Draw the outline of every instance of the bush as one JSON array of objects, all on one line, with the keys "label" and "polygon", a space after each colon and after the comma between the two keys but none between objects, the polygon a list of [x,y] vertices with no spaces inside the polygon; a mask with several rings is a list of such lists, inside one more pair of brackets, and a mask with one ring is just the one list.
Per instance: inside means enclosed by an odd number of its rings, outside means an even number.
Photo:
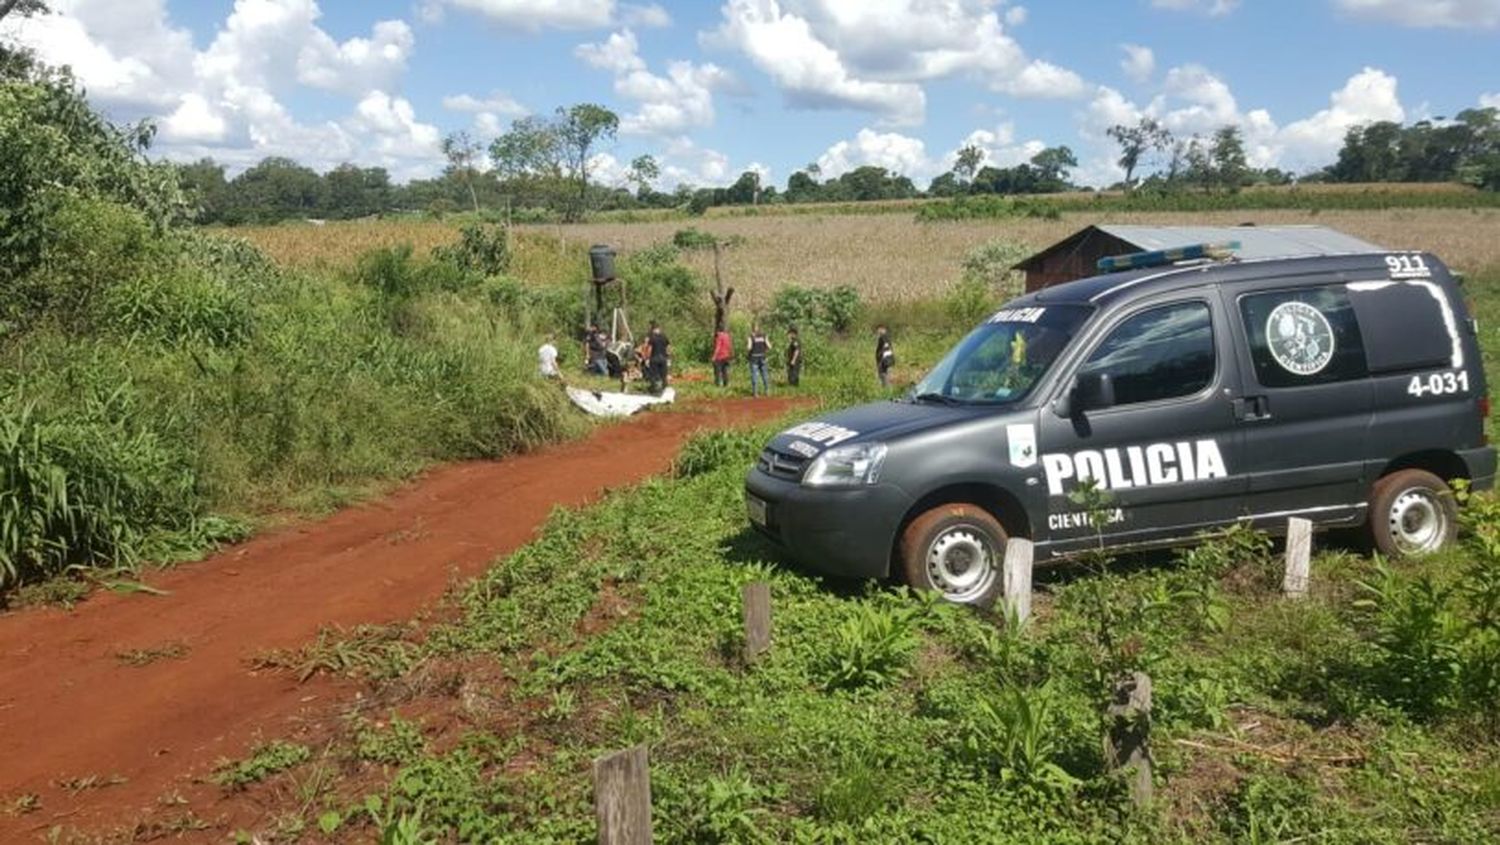
[{"label": "bush", "polygon": [[504,226],[490,226],[471,224],[460,229],[460,240],[454,244],[435,248],[431,254],[436,261],[452,264],[462,275],[496,276],[506,272],[510,265],[509,229]]},{"label": "bush", "polygon": [[830,289],[812,289],[788,284],[778,290],[773,299],[768,321],[784,329],[795,327],[803,333],[834,331],[844,333],[852,327],[863,306],[857,289],[846,284]]},{"label": "bush", "polygon": [[912,609],[897,605],[882,607],[868,603],[857,606],[853,614],[834,629],[832,646],[824,667],[827,688],[855,691],[885,686],[901,679],[908,673],[911,658],[919,643],[915,628],[915,614]]}]

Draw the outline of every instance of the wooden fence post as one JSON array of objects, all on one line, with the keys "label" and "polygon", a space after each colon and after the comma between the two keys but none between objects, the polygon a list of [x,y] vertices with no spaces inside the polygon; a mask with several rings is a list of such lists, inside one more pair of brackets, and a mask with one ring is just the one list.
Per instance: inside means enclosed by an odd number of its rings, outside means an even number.
[{"label": "wooden fence post", "polygon": [[653,842],[648,747],[643,744],[598,758],[593,763],[595,801],[599,845],[648,845]]},{"label": "wooden fence post", "polygon": [[746,584],[742,591],[743,615],[745,642],[743,657],[747,664],[755,663],[771,646],[771,603],[770,586],[767,582],[757,581]]},{"label": "wooden fence post", "polygon": [[1034,548],[1032,541],[1018,538],[1009,538],[1006,543],[1003,568],[1003,584],[1005,608],[1018,624],[1026,622],[1030,615],[1032,591],[1032,575]]},{"label": "wooden fence post", "polygon": [[1117,682],[1114,692],[1114,700],[1109,707],[1110,733],[1106,741],[1106,762],[1111,770],[1131,769],[1128,784],[1133,803],[1141,807],[1151,802],[1153,795],[1152,773],[1153,765],[1150,750],[1150,739],[1152,696],[1152,683],[1149,675],[1136,671],[1130,677]]},{"label": "wooden fence post", "polygon": [[1289,598],[1299,599],[1305,597],[1308,590],[1311,548],[1312,524],[1309,520],[1298,518],[1289,518],[1285,550],[1285,573],[1283,583],[1283,592]]}]

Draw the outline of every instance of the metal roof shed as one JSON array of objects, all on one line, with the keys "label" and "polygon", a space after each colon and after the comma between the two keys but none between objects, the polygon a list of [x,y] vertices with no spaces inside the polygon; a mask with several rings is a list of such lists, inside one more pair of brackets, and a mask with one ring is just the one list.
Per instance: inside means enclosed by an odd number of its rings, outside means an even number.
[{"label": "metal roof shed", "polygon": [[1235,255],[1244,259],[1381,252],[1384,248],[1327,227],[1311,225],[1241,226],[1158,226],[1098,224],[1086,228],[1014,266],[1025,273],[1027,292],[1097,274],[1097,259],[1113,255],[1165,249],[1199,243],[1241,242]]}]

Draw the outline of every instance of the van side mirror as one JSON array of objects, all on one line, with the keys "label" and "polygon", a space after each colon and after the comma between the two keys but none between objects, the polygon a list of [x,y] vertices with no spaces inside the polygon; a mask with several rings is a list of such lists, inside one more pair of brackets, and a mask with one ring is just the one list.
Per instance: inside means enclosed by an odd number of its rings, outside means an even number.
[{"label": "van side mirror", "polygon": [[1071,393],[1071,411],[1078,413],[1112,407],[1116,402],[1115,392],[1112,378],[1108,373],[1092,372],[1083,372],[1078,375]]}]

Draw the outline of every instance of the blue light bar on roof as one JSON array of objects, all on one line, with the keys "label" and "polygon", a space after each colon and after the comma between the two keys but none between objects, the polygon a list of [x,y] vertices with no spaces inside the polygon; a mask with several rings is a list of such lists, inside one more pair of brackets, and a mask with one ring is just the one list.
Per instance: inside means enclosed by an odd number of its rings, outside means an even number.
[{"label": "blue light bar on roof", "polygon": [[1240,249],[1242,245],[1238,240],[1219,243],[1206,243],[1153,251],[1149,251],[1102,258],[1098,260],[1097,267],[1101,272],[1108,273],[1161,266],[1183,261],[1199,259],[1225,259],[1230,257],[1231,253]]}]

